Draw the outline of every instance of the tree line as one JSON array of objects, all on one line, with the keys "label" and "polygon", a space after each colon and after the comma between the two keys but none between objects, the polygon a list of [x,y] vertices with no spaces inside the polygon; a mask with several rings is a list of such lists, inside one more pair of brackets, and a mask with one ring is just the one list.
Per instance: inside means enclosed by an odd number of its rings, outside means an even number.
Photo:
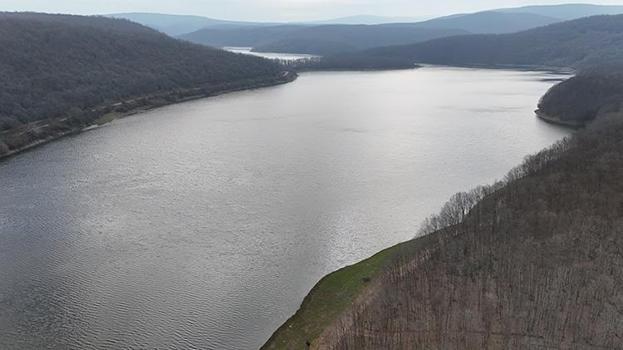
[{"label": "tree line", "polygon": [[422,232],[427,234],[395,248],[391,262],[380,277],[371,283],[370,289],[314,342],[313,346],[325,349],[371,349],[376,348],[511,349],[561,347],[589,349],[621,349],[623,294],[623,181],[623,107],[616,108],[602,111],[587,128],[548,149],[529,157],[497,184],[453,196],[440,213],[427,221]]}]

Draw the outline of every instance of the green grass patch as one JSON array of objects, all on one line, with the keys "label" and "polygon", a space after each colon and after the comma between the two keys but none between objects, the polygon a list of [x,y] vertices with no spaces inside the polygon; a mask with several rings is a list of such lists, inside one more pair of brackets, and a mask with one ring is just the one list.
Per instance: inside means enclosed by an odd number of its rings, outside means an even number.
[{"label": "green grass patch", "polygon": [[350,307],[359,295],[388,267],[410,259],[423,249],[429,248],[435,245],[442,233],[441,231],[405,242],[384,250],[367,259],[329,274],[319,281],[305,298],[299,310],[275,332],[262,349],[305,349],[308,341],[312,346],[325,329],[329,326]]},{"label": "green grass patch", "polygon": [[321,279],[304,300],[300,309],[283,325],[276,331],[262,349],[306,349],[306,342],[313,343],[329,325],[347,309],[361,292],[368,286],[390,260],[399,245],[385,250],[368,259],[330,274]]}]

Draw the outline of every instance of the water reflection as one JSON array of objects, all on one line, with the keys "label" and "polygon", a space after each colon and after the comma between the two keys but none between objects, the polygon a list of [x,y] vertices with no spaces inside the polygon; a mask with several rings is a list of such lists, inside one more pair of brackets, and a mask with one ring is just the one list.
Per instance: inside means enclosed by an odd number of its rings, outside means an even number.
[{"label": "water reflection", "polygon": [[256,349],[297,307],[306,293],[322,275],[413,236],[423,218],[436,211],[452,193],[496,180],[525,156],[566,135],[569,131],[540,122],[532,112],[539,97],[552,85],[539,73],[438,68],[430,67],[418,70],[393,72],[303,74],[298,81],[284,86],[238,93],[168,107],[124,119],[87,133],[55,142],[0,164],[0,348],[105,349],[127,348]]}]

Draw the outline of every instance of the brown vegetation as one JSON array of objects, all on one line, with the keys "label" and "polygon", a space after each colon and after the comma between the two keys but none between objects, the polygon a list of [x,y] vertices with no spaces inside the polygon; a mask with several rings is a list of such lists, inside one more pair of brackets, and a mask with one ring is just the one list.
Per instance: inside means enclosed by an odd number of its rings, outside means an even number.
[{"label": "brown vegetation", "polygon": [[390,266],[361,297],[312,344],[312,348],[329,349],[623,349],[623,192],[623,112],[610,112],[599,117],[589,128],[541,153],[528,158],[524,164],[510,172],[503,183],[455,196],[439,215],[427,220],[422,233],[435,232],[401,246]]}]

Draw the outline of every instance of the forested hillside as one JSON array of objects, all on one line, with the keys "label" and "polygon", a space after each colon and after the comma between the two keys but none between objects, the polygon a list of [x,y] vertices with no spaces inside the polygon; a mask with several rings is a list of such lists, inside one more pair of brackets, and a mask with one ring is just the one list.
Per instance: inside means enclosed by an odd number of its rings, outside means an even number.
[{"label": "forested hillside", "polygon": [[581,72],[576,76],[552,87],[539,103],[539,115],[545,119],[550,119],[555,122],[560,122],[580,126],[593,119],[599,114],[616,108],[623,100],[623,67],[617,66],[604,66],[597,69],[590,69]]},{"label": "forested hillside", "polygon": [[[283,68],[276,64],[259,58],[234,54],[176,40],[146,27],[124,20],[110,18],[24,13],[0,13],[0,75],[2,79],[0,92],[0,156],[31,143],[73,129],[89,122],[109,111],[112,105],[138,98],[151,97],[151,102],[134,100],[132,106],[154,103],[157,95],[160,104],[190,95],[207,95],[221,91],[276,83],[284,80]],[[115,107],[119,109],[132,107],[127,105]]]},{"label": "forested hillside", "polygon": [[367,53],[373,55],[395,55],[420,62],[427,63],[462,65],[513,65],[574,67],[581,68],[617,61],[623,59],[623,15],[615,16],[597,16],[570,21],[518,33],[503,35],[482,35],[460,36],[435,40],[415,45],[374,50]]},{"label": "forested hillside", "polygon": [[[544,151],[530,157],[498,183],[455,195],[443,208],[441,213],[430,218],[422,225],[422,237],[389,249],[366,261],[327,276],[312,291],[297,314],[279,329],[266,345],[266,349],[301,348],[308,344],[311,349],[543,349],[623,349],[620,337],[623,332],[623,184],[623,99],[616,104],[610,103],[586,129]],[[336,280],[359,281],[356,297],[330,285]],[[325,318],[316,315],[328,303],[347,306]],[[582,79],[561,90],[571,99],[582,92],[576,90]],[[618,84],[614,81],[598,84]]]},{"label": "forested hillside", "polygon": [[552,66],[577,68],[576,76],[553,87],[539,102],[539,115],[551,121],[578,126],[589,125],[569,139],[528,158],[498,183],[455,195],[438,214],[425,221],[420,232],[421,237],[381,252],[369,259],[326,276],[312,290],[297,313],[278,330],[265,345],[264,350],[306,347],[313,349],[546,349],[623,349],[620,337],[623,332],[623,187],[620,179],[623,175],[623,16],[600,16],[554,25],[517,34],[462,36],[403,47],[386,48],[310,61],[300,68],[412,68],[416,62],[492,66]]},{"label": "forested hillside", "polygon": [[[412,45],[378,48],[360,52],[355,55],[361,57],[358,61],[381,61],[391,57],[394,63],[401,59],[403,67],[412,67],[414,63],[444,64],[448,65],[501,67],[506,66],[549,67],[571,67],[580,69],[623,61],[623,14],[614,16],[595,16],[551,25],[514,34],[490,35],[468,35],[443,38]],[[325,58],[324,66],[345,65],[355,54],[337,55]]]},{"label": "forested hillside", "polygon": [[[486,189],[456,197],[436,220],[450,227],[404,246],[395,261],[377,281],[376,290],[372,291],[324,333],[314,347],[323,349],[430,348],[457,349],[521,349],[544,348],[593,349],[622,349],[620,335],[623,330],[623,254],[623,185],[619,180],[623,174],[623,117],[620,110],[615,114],[605,115],[592,126],[572,139],[530,158],[507,177],[507,184],[500,188]],[[473,207],[470,200],[484,198]]]}]

